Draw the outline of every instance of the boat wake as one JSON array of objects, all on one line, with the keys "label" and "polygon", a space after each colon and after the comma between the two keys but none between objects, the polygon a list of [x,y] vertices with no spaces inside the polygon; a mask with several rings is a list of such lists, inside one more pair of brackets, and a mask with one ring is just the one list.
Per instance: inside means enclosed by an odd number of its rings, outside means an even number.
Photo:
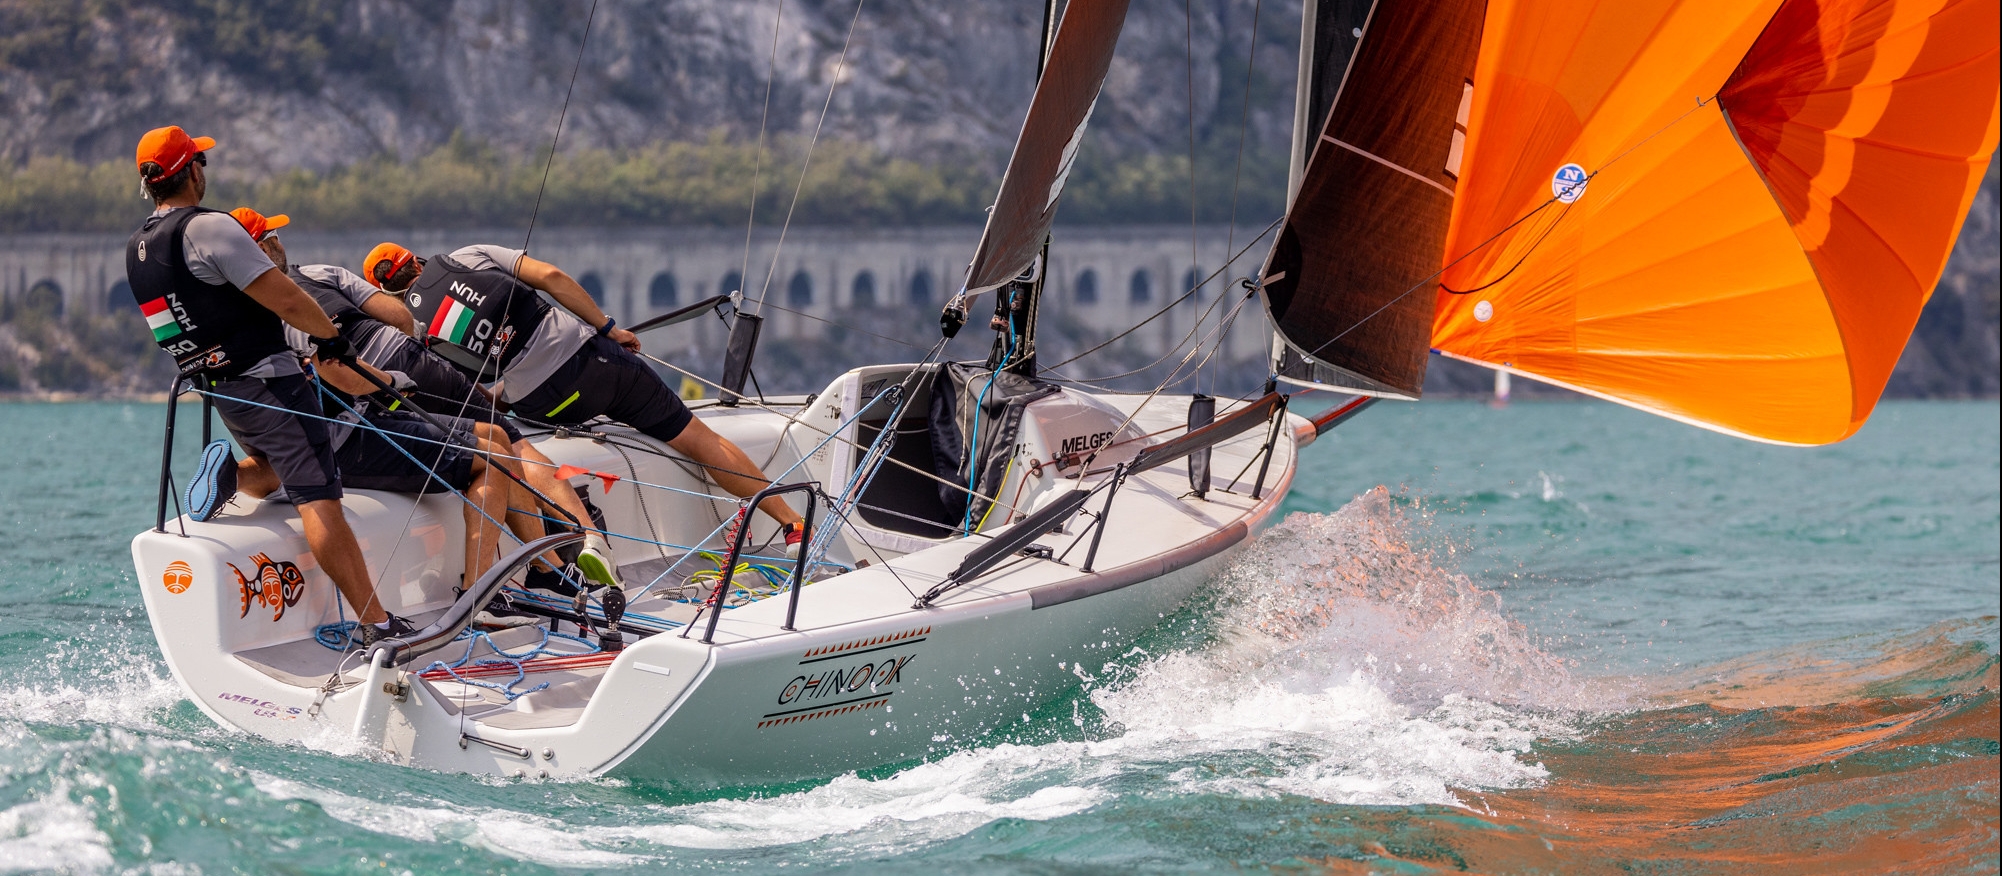
[{"label": "boat wake", "polygon": [[[623,781],[541,782],[440,775],[267,742],[215,729],[188,704],[153,657],[82,668],[102,651],[72,644],[48,682],[0,686],[0,871],[111,871],[179,855],[196,862],[310,870],[324,849],[362,850],[361,867],[429,870],[718,866],[764,868],[802,856],[821,868],[857,865],[1072,850],[1081,862],[1141,864],[1191,841],[1162,826],[1186,818],[1293,818],[1305,807],[1339,816],[1291,831],[1282,846],[1315,849],[1328,862],[1399,858],[1419,872],[1461,860],[1526,869],[1554,854],[1582,865],[1601,852],[1646,861],[1697,826],[1738,836],[1739,808],[1819,812],[1855,795],[1903,775],[1965,805],[1992,797],[1992,740],[1995,621],[1784,649],[1634,685],[1582,679],[1505,612],[1498,596],[1442,564],[1426,546],[1424,517],[1379,488],[1331,514],[1295,514],[1260,537],[1208,590],[1119,658],[1072,668],[1079,689],[1016,727],[935,759],[816,783],[693,795]],[[259,846],[234,838],[280,812],[284,829]],[[1948,825],[1928,832],[1958,861],[1967,837]],[[1728,796],[1703,791],[1721,770],[1738,776]],[[1626,800],[1617,820],[1594,813],[1595,800]]]}]

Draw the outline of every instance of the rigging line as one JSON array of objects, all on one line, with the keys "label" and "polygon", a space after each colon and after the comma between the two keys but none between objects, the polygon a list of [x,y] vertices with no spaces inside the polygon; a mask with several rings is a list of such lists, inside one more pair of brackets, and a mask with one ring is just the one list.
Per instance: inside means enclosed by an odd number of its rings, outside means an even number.
[{"label": "rigging line", "polygon": [[[1191,349],[1170,373],[1168,378],[1148,393],[1146,397],[1127,414],[1123,421],[1112,430],[1115,434],[1133,422],[1139,413],[1172,382],[1176,374],[1193,359],[1200,346]],[[1102,446],[1092,451],[1080,464],[1080,470],[1089,471],[1092,463],[1107,447]],[[1233,317],[1251,299],[1252,295],[1247,294],[1241,298],[1231,311]]]},{"label": "rigging line", "polygon": [[[386,565],[377,575],[375,580],[371,585],[369,598],[366,604],[358,608],[356,623],[365,623],[364,617],[370,610],[379,606],[380,602],[378,592],[388,573],[388,569]],[[419,503],[412,501],[412,506],[407,514],[404,524],[398,528],[398,534],[389,555],[393,557],[411,530],[411,522],[413,521]],[[344,407],[348,406],[334,395],[331,390],[319,377],[317,368],[313,368],[313,381],[319,389]],[[442,464],[443,459],[449,448],[448,444],[440,447],[432,465],[426,468],[426,472],[435,472],[437,466]],[[378,431],[383,431],[366,422],[360,415],[356,413],[357,420],[362,421],[357,423],[357,427],[364,427]],[[326,418],[330,423],[334,422],[336,418]],[[312,368],[310,360],[306,367]],[[412,462],[417,461],[413,456]],[[384,608],[385,614],[389,612]],[[461,496],[462,500],[466,497]],[[352,412],[352,408],[348,409]]]},{"label": "rigging line", "polygon": [[1199,236],[1197,220],[1197,181],[1195,99],[1193,79],[1193,23],[1192,0],[1185,0],[1185,74],[1188,120],[1189,199],[1190,212],[1191,252],[1190,272],[1192,276],[1199,271]]},{"label": "rigging line", "polygon": [[[840,516],[844,525],[856,533],[855,541],[861,542],[877,559],[878,565],[887,570],[902,588],[914,599],[918,597],[911,589],[888,559],[884,557],[879,549],[859,532],[859,528],[854,523],[845,510],[830,501],[831,512]],[[861,505],[858,503],[858,507],[869,507]],[[795,586],[799,586],[796,581]]]},{"label": "rigging line", "polygon": [[551,148],[525,235],[522,249],[526,251],[529,245],[556,153],[571,97],[574,93],[574,88],[594,21],[598,0],[593,0],[575,64],[563,104],[560,110]]},{"label": "rigging line", "polygon": [[[1247,56],[1246,74],[1242,98],[1243,104],[1240,123],[1240,134],[1237,146],[1232,182],[1225,252],[1229,252],[1234,243],[1242,170],[1242,161],[1248,136],[1250,100],[1258,37],[1258,29],[1262,0],[1255,0]],[[1210,394],[1214,395],[1220,366],[1211,372]]]},{"label": "rigging line", "polygon": [[748,265],[755,225],[756,205],[761,186],[761,170],[773,88],[776,75],[776,55],[779,42],[783,15],[784,0],[777,0],[766,87],[754,162],[754,172],[750,196],[744,249],[738,277],[738,290],[718,290],[723,294],[736,293],[741,296],[744,278],[748,276]]},{"label": "rigging line", "polygon": [[[921,477],[966,493],[971,497],[998,504],[1016,513],[1022,513],[1019,508],[982,493],[969,491],[966,487],[893,457],[884,457],[883,462],[896,465]],[[819,427],[763,403],[742,399],[752,406],[784,418],[788,423],[787,430],[796,425],[829,437],[838,443],[861,450],[862,444],[827,432]],[[714,382],[646,353],[639,354],[659,365],[710,386],[721,387]],[[920,363],[921,367],[930,363]],[[941,338],[940,346],[945,343]]]},{"label": "rigging line", "polygon": [[802,168],[775,246],[767,276],[758,296],[758,306],[761,312],[777,268],[787,234],[810,167],[811,160],[831,105],[832,99],[840,83],[854,32],[866,0],[858,0],[830,81],[828,92],[802,162]]},{"label": "rigging line", "polygon": [[[1214,311],[1226,300],[1228,296],[1219,296],[1207,305],[1180,338],[1168,346],[1167,351],[1148,364],[1140,368],[1114,375],[1085,378],[1077,378],[1057,372],[1054,366],[1045,370],[1045,374],[1055,374],[1057,380],[1088,386],[1093,386],[1114,380],[1146,372],[1165,361],[1190,340]],[[1109,387],[1098,386],[1098,388],[1111,391]],[[1207,339],[1209,335],[1205,334],[1203,338]],[[1209,342],[1205,340],[1199,343]]]},{"label": "rigging line", "polygon": [[[1554,194],[1528,212],[1478,243],[1431,274],[1425,277],[1348,328],[1309,351],[1305,351],[1306,356],[1313,356],[1417,290],[1433,283],[1447,271],[1486,247],[1553,204],[1560,203],[1558,197]],[[1586,187],[1601,173],[1705,107],[1716,102],[1716,96],[1706,98],[1698,97],[1694,106],[1602,164],[1588,175],[1584,183]],[[1541,243],[1541,237],[1532,248]],[[1520,262],[1508,272],[1520,266]]]},{"label": "rigging line", "polygon": [[878,333],[790,308],[775,303],[765,302],[763,306],[789,313],[839,328],[860,333],[916,350],[928,350],[929,348],[898,338]]},{"label": "rigging line", "polygon": [[[667,485],[632,479],[622,479],[638,487],[643,487],[718,501],[736,501],[735,499],[725,500],[710,494]],[[483,458],[500,459],[549,468],[561,468],[559,463],[534,460],[502,453],[484,451],[476,448],[465,448]],[[418,443],[437,445],[442,449],[448,447],[464,447],[456,443],[412,435],[397,435],[402,439]],[[626,448],[656,454],[674,463],[683,460],[643,446],[624,444]],[[292,409],[237,399],[234,400],[246,405],[281,412],[289,411]],[[338,422],[351,425],[332,417],[299,413],[299,417],[331,423]],[[380,432],[380,428],[361,423],[357,428]],[[600,439],[605,443],[614,443],[608,439]],[[695,465],[711,468],[700,463]],[[723,468],[715,470],[729,472]],[[562,522],[568,525],[568,520]]]},{"label": "rigging line", "polygon": [[1255,0],[1243,95],[1243,105],[1240,124],[1240,133],[1232,182],[1230,212],[1228,217],[1226,252],[1233,246],[1242,168],[1242,160],[1248,135],[1249,116],[1252,81],[1255,68],[1259,15],[1263,0]]},{"label": "rigging line", "polygon": [[1236,252],[1220,267],[1166,306],[1133,326],[1115,334],[1098,344],[1051,366],[1047,366],[1046,370],[1062,367],[1103,349],[1167,313],[1199,289],[1225,272],[1248,251],[1283,222],[1286,217],[1282,216],[1271,223],[1257,236]]}]

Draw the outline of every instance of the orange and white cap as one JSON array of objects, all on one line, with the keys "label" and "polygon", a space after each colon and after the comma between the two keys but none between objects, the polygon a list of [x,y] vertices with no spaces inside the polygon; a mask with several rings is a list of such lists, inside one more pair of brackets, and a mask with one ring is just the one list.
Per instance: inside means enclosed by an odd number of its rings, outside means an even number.
[{"label": "orange and white cap", "polygon": [[198,153],[214,148],[216,141],[208,137],[190,137],[180,126],[168,126],[151,130],[141,137],[137,147],[135,165],[142,170],[147,161],[158,164],[162,169],[159,174],[145,178],[147,183],[156,183],[177,173]]},{"label": "orange and white cap", "polygon": [[384,288],[384,284],[415,257],[407,248],[392,242],[384,242],[375,246],[364,259],[362,276],[369,282],[379,288]]},{"label": "orange and white cap", "polygon": [[241,225],[254,241],[261,241],[265,235],[289,224],[289,217],[283,213],[267,217],[249,207],[245,206],[232,209],[229,214]]}]

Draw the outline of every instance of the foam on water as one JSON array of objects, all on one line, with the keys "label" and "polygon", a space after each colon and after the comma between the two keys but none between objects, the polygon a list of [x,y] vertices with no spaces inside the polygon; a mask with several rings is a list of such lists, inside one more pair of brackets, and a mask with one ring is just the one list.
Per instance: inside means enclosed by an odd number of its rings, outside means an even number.
[{"label": "foam on water", "polygon": [[70,799],[70,788],[60,785],[44,797],[23,802],[0,811],[0,873],[97,871],[108,868],[113,862],[109,837],[97,827],[90,810]]},{"label": "foam on water", "polygon": [[15,684],[0,686],[0,726],[18,723],[86,724],[157,730],[159,715],[185,699],[180,688],[157,661],[122,651],[73,653],[62,643],[51,649],[36,674],[20,676]]},{"label": "foam on water", "polygon": [[868,856],[961,836],[999,819],[1039,821],[1071,816],[1119,796],[1150,792],[1268,799],[1290,794],[1355,805],[1462,804],[1462,794],[1538,784],[1549,775],[1530,753],[1532,741],[1572,732],[1564,711],[1582,696],[1561,663],[1540,651],[1487,593],[1462,576],[1439,569],[1413,541],[1412,521],[1385,492],[1377,489],[1332,515],[1297,514],[1261,537],[1221,578],[1204,603],[1184,615],[1201,631],[1197,641],[1152,655],[1137,647],[1119,662],[1073,669],[1086,682],[1077,724],[1106,728],[1095,736],[1029,744],[1006,742],[963,750],[880,778],[845,775],[813,788],[766,797],[623,806],[614,818],[595,824],[437,801],[371,802],[285,778],[256,777],[258,789],[276,798],[311,800],[336,819],[368,830],[419,841],[455,842],[557,867],[674,860],[680,851],[815,847],[839,836],[837,855]]},{"label": "foam on water", "polygon": [[[1544,778],[1544,769],[1524,757],[1535,738],[1568,734],[1568,725],[1552,707],[1575,707],[1582,696],[1562,663],[1541,651],[1501,608],[1498,599],[1459,574],[1441,568],[1415,543],[1412,520],[1380,487],[1332,514],[1295,514],[1260,537],[1221,577],[1208,604],[1193,609],[1206,617],[1213,639],[1204,645],[1147,659],[1136,667],[1106,667],[1118,680],[1091,690],[1091,701],[1125,732],[1104,744],[1192,765],[1173,774],[1196,789],[1232,793],[1293,793],[1337,802],[1367,804],[1459,803],[1452,790],[1518,787]],[[1218,775],[1210,761],[1246,754],[1260,762],[1236,775]]]}]

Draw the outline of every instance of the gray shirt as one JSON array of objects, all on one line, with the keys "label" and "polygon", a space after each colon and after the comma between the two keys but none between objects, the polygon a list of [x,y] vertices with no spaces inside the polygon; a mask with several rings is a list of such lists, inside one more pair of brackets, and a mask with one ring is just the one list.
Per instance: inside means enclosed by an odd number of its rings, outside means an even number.
[{"label": "gray shirt", "polygon": [[[233,217],[225,213],[200,214],[188,221],[184,231],[183,260],[195,278],[212,285],[232,285],[242,290],[275,266]],[[271,355],[245,371],[243,376],[264,378],[303,373],[295,356],[282,352]],[[173,208],[160,208],[152,214],[157,217],[167,215]]]},{"label": "gray shirt", "polygon": [[[539,387],[584,346],[595,334],[594,329],[558,305],[534,329],[503,375],[502,397],[510,403],[518,401]],[[525,251],[493,245],[474,245],[461,248],[448,255],[452,260],[475,270],[498,269],[518,277],[518,265]]]},{"label": "gray shirt", "polygon": [[[294,266],[301,275],[335,288],[358,309],[373,296],[385,294],[349,270],[335,265],[314,264]],[[365,361],[375,362],[381,360],[402,341],[401,332],[385,324],[358,337],[357,355]],[[285,330],[288,344],[303,355],[310,355],[312,350],[310,340],[306,334],[288,325]]]}]

